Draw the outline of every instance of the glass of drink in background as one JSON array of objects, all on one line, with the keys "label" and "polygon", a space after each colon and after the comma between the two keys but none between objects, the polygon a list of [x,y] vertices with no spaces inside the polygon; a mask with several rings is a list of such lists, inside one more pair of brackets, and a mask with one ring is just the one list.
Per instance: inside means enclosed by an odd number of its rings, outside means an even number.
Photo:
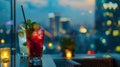
[{"label": "glass of drink in background", "polygon": [[26,41],[26,35],[25,30],[18,30],[18,35],[19,41],[20,53],[22,56],[24,58],[28,56],[28,51]]}]

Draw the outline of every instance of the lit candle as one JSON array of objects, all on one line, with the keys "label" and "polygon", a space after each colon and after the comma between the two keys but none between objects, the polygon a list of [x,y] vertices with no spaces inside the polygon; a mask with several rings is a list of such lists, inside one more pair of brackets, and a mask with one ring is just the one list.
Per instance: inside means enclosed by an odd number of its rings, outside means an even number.
[{"label": "lit candle", "polygon": [[67,49],[65,50],[66,56],[67,59],[71,59],[72,57],[72,52],[69,50]]},{"label": "lit candle", "polygon": [[1,54],[1,61],[2,67],[11,67],[9,66],[10,62],[10,48],[2,48],[0,49],[1,53],[0,56]]}]

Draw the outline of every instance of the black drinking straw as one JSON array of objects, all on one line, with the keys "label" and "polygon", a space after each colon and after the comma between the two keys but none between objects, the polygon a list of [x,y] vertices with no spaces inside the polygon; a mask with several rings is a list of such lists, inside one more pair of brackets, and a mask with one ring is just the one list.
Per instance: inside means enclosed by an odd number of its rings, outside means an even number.
[{"label": "black drinking straw", "polygon": [[26,21],[27,23],[24,11],[23,5],[21,5],[22,12],[25,24],[25,28],[27,28],[27,26]]}]

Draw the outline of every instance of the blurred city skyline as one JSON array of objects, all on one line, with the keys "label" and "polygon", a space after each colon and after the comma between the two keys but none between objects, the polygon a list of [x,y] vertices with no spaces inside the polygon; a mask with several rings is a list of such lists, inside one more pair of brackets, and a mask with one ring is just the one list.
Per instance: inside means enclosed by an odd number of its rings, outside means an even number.
[{"label": "blurred city skyline", "polygon": [[[94,50],[96,52],[120,52],[120,8],[119,10],[120,4],[118,0],[95,0],[97,1],[91,0],[33,0],[17,0],[17,30],[19,26],[19,25],[24,22],[24,18],[23,18],[21,9],[21,5],[25,6],[24,7],[25,14],[27,19],[31,19],[33,23],[33,21],[34,21],[38,23],[48,31],[54,35],[55,36],[52,40],[54,41],[52,43],[56,45],[53,45],[53,49],[49,49],[52,50],[56,49],[58,45],[59,47],[60,40],[62,40],[62,37],[69,36],[75,40],[76,42],[77,47],[76,48],[76,52],[80,53],[79,50],[82,53],[85,53],[90,50]],[[11,24],[10,17],[10,0],[0,0],[0,36],[1,38],[0,39],[4,38],[7,42],[11,40],[7,38],[10,36],[11,36],[10,25]],[[51,39],[47,38],[49,37],[45,37],[45,44],[46,48],[48,46],[49,48],[49,42],[51,42]],[[54,53],[53,51],[50,52]],[[7,22],[7,26],[6,24]]]},{"label": "blurred city skyline", "polygon": [[[26,18],[38,22],[42,25],[49,26],[50,23],[49,22],[48,14],[51,13],[60,13],[60,17],[70,18],[71,20],[70,19],[70,24],[76,24],[88,26],[93,28],[94,26],[94,10],[95,4],[94,0],[33,0],[35,1],[31,0],[17,0],[17,22],[18,24],[22,22],[23,22],[23,18],[21,10],[21,7],[19,6],[23,5],[25,10]],[[0,23],[4,23],[8,21],[10,18],[10,0],[1,0],[0,3],[1,4],[0,7]]]}]

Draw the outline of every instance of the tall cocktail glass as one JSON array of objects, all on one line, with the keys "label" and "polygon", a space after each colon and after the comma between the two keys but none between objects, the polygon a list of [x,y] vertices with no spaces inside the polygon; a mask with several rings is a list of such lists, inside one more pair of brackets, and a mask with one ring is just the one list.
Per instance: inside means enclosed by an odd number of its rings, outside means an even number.
[{"label": "tall cocktail glass", "polygon": [[28,51],[29,59],[29,67],[34,67],[35,66],[42,67],[42,60],[41,60],[43,48],[44,38],[44,30],[42,29],[35,30],[31,28],[32,29],[28,29],[26,30],[26,34],[27,38],[26,36],[27,40]]},{"label": "tall cocktail glass", "polygon": [[41,57],[42,55],[43,48],[44,38],[44,30],[42,29],[37,30],[30,29],[26,30],[27,42],[27,44],[29,53],[29,57]]}]

